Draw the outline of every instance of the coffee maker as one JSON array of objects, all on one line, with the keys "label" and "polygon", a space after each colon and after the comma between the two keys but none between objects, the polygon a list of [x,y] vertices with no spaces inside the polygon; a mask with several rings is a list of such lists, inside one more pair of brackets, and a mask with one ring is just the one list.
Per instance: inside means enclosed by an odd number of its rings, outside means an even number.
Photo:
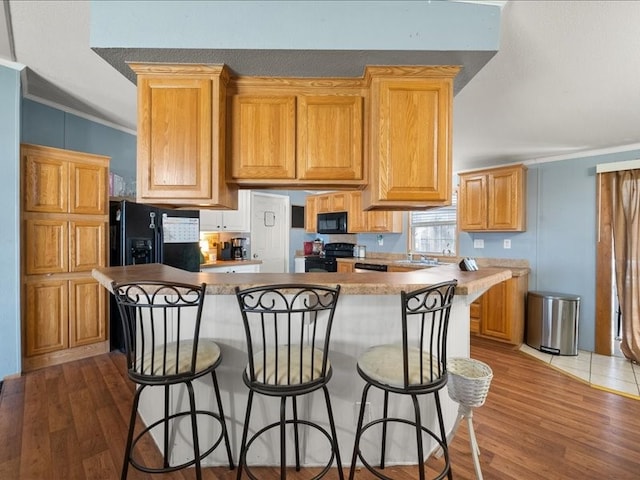
[{"label": "coffee maker", "polygon": [[231,255],[234,260],[240,260],[244,259],[246,252],[245,245],[247,239],[242,237],[238,237],[234,238],[231,238],[231,245],[232,255]]}]

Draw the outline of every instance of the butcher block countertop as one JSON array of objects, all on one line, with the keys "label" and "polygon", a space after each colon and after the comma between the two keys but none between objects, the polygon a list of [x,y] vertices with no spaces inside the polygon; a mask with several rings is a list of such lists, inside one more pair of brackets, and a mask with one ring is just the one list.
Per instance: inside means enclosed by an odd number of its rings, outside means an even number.
[{"label": "butcher block countertop", "polygon": [[207,284],[207,294],[222,295],[235,294],[235,287],[246,288],[260,285],[294,283],[300,284],[341,285],[341,293],[355,295],[390,295],[399,294],[402,290],[409,291],[454,279],[458,280],[456,295],[470,295],[477,296],[492,286],[510,278],[512,274],[511,269],[502,267],[481,267],[479,271],[469,272],[461,271],[456,264],[442,265],[422,270],[407,272],[317,273],[224,273],[190,272],[160,264],[144,264],[127,266],[98,268],[93,270],[92,276],[109,290],[112,281],[120,282],[169,281],[195,284],[203,282]]}]

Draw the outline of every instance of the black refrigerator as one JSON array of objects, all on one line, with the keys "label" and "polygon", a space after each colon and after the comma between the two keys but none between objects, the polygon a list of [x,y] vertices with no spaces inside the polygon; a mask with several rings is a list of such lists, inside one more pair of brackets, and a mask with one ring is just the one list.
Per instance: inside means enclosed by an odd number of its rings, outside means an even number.
[{"label": "black refrigerator", "polygon": [[[175,210],[158,208],[153,206],[123,200],[110,202],[110,227],[109,231],[110,241],[110,266],[118,266],[153,263],[161,263],[189,271],[196,272],[200,270],[199,226],[199,210]],[[111,350],[122,350],[124,346],[122,326],[115,299],[111,295],[110,316],[110,342]]]}]

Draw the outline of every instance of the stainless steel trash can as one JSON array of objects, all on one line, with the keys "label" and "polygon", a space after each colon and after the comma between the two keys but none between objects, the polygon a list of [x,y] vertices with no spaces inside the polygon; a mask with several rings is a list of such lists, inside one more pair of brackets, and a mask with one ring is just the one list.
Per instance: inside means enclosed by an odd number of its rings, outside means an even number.
[{"label": "stainless steel trash can", "polygon": [[578,329],[580,297],[576,295],[542,291],[536,292],[532,291],[527,295],[526,344],[545,353],[561,355],[578,355]]}]

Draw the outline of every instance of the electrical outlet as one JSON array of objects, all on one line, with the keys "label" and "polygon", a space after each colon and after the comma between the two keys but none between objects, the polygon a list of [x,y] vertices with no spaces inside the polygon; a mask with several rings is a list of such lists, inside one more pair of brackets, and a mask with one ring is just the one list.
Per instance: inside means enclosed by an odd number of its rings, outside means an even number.
[{"label": "electrical outlet", "polygon": [[[363,424],[367,424],[372,420],[371,413],[371,403],[366,401],[364,411],[363,420]],[[361,402],[354,402],[354,426],[357,426],[358,418],[360,411]]]},{"label": "electrical outlet", "polygon": [[511,240],[509,239],[504,239],[503,246],[504,249],[510,249],[511,247]]},{"label": "electrical outlet", "polygon": [[382,235],[378,235],[377,238],[377,242],[379,246],[382,246],[384,243],[383,237]]},{"label": "electrical outlet", "polygon": [[484,240],[482,239],[474,239],[473,246],[475,248],[484,248]]}]

